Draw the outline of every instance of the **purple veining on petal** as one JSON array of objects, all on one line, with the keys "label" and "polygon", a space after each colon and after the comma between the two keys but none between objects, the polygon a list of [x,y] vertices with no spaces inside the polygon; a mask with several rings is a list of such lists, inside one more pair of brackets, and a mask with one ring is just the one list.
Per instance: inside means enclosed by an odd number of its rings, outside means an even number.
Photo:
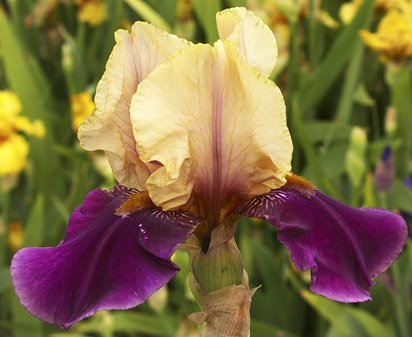
[{"label": "purple veining on petal", "polygon": [[244,216],[262,218],[267,220],[279,229],[278,238],[290,251],[292,260],[298,269],[303,270],[311,269],[312,278],[311,290],[317,293],[334,300],[344,302],[358,302],[370,300],[369,288],[372,284],[372,278],[386,270],[401,251],[407,236],[407,228],[403,218],[392,212],[379,209],[364,209],[350,207],[332,199],[317,190],[310,193],[302,193],[302,187],[286,186],[255,198],[235,210],[239,214]]},{"label": "purple veining on petal", "polygon": [[[222,180],[223,168],[222,137],[222,116],[223,102],[221,81],[216,79],[213,83],[212,93],[212,102],[213,106],[212,111],[212,131],[211,152],[213,160],[211,169],[210,186],[208,188],[206,200],[206,210],[210,224],[214,227],[218,225],[222,199],[225,197],[222,192],[224,188]],[[222,75],[223,71],[220,62],[216,62],[213,78],[219,79]],[[223,51],[219,50],[219,54]]]},{"label": "purple veining on petal", "polygon": [[124,217],[114,215],[115,210],[133,190],[118,186],[110,191],[94,190],[89,193],[82,205],[75,210],[71,216],[65,238],[57,247],[27,248],[20,250],[13,258],[11,272],[14,285],[21,302],[33,315],[48,322],[67,328],[76,322],[102,309],[125,309],[133,307],[145,301],[147,297],[166,283],[174,276],[178,269],[169,259],[174,250],[193,232],[198,220],[189,214],[174,212],[164,212],[159,209],[143,210]]}]

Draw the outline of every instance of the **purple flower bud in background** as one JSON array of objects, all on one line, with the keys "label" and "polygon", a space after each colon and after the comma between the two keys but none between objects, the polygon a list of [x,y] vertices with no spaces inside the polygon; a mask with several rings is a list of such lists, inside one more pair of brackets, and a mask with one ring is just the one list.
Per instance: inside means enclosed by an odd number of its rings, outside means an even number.
[{"label": "purple flower bud in background", "polygon": [[389,190],[392,184],[395,173],[395,168],[392,149],[388,144],[384,149],[382,153],[381,158],[377,165],[375,169],[374,176],[374,180],[376,188],[378,192],[385,193]]},{"label": "purple flower bud in background", "polygon": [[411,176],[409,177],[405,180],[405,182],[406,186],[410,189],[412,190],[412,176]]},{"label": "purple flower bud in background", "polygon": [[[401,210],[401,214],[402,216],[407,222],[411,222],[412,220],[412,213],[404,211]],[[408,176],[410,177],[406,178],[405,182],[404,182],[407,187],[412,190],[412,176]]]}]

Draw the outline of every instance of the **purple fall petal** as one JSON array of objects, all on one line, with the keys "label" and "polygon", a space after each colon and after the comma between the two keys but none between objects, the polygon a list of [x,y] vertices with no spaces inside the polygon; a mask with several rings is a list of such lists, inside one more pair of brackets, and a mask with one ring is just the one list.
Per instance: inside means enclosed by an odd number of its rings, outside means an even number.
[{"label": "purple fall petal", "polygon": [[297,268],[301,270],[311,269],[312,278],[311,290],[317,293],[334,300],[344,302],[359,302],[371,299],[369,289],[372,284],[372,278],[386,270],[401,251],[407,236],[407,229],[404,220],[396,214],[387,210],[353,208],[332,199],[317,190],[307,190],[303,187],[287,185],[264,195],[256,197],[237,209],[237,213],[244,216],[262,218],[267,220],[279,229],[278,239],[290,250],[292,259]]},{"label": "purple fall petal", "polygon": [[110,191],[94,190],[89,193],[81,206],[74,211],[70,219],[65,238],[56,248],[25,248],[16,253],[12,261],[11,272],[14,285],[21,302],[33,315],[48,322],[67,328],[74,323],[103,309],[127,309],[144,302],[146,298],[170,280],[179,269],[170,261],[170,256],[175,250],[191,233],[197,223],[197,219],[185,213],[163,212],[159,209],[149,209],[136,212],[126,217],[114,215],[116,208],[129,196],[130,190],[119,186]]}]

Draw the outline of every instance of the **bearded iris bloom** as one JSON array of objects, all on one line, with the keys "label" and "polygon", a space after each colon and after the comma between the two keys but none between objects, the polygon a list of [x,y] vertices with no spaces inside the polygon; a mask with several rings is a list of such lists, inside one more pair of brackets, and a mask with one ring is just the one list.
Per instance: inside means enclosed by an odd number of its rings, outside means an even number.
[{"label": "bearded iris bloom", "polygon": [[110,191],[92,190],[71,216],[64,240],[55,248],[25,248],[14,255],[11,270],[14,286],[22,304],[35,316],[66,328],[99,310],[131,308],[145,301],[147,297],[166,283],[176,274],[177,268],[170,260],[171,254],[193,233],[206,256],[211,231],[238,215],[265,219],[279,230],[278,238],[290,251],[293,262],[301,270],[311,269],[312,275],[312,291],[338,301],[355,302],[369,300],[372,278],[384,271],[401,251],[406,237],[406,227],[402,218],[392,212],[376,209],[356,209],[333,200],[318,190],[309,182],[291,173],[292,142],[286,123],[285,105],[281,92],[268,77],[275,65],[277,52],[275,39],[268,27],[252,13],[242,8],[234,8],[218,13],[217,22],[220,39],[213,45],[193,44],[142,22],[135,23],[131,32],[121,31],[116,32],[116,43],[96,92],[96,111],[79,129],[79,140],[86,150],[104,150],[119,184]]}]

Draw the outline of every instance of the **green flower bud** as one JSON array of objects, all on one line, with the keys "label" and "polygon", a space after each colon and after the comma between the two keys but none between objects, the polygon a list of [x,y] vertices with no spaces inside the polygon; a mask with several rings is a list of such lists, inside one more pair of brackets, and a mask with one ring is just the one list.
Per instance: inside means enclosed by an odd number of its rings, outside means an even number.
[{"label": "green flower bud", "polygon": [[200,250],[194,254],[192,261],[192,266],[193,274],[199,284],[206,293],[208,293],[232,285],[238,285],[242,284],[243,278],[243,265],[241,255],[233,238],[231,240],[217,246],[209,248],[206,255]]},{"label": "green flower bud", "polygon": [[387,136],[392,137],[394,137],[397,129],[397,113],[395,108],[393,107],[389,107],[386,111],[384,125],[385,132]]},{"label": "green flower bud", "polygon": [[345,168],[353,186],[357,187],[360,186],[363,177],[366,171],[366,164],[365,159],[367,147],[367,137],[366,133],[362,128],[358,127],[354,127],[351,132],[350,137],[350,142],[348,150],[346,154]]}]

